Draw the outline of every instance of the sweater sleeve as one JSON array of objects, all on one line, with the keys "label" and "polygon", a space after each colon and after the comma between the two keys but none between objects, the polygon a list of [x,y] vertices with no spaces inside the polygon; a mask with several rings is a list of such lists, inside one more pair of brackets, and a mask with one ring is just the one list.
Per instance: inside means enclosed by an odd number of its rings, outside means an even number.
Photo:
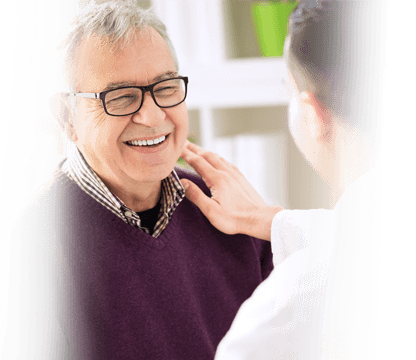
[{"label": "sweater sleeve", "polygon": [[9,288],[9,301],[6,332],[3,345],[2,359],[50,359],[52,317],[52,274],[51,223],[51,209],[46,207],[41,210],[35,207],[29,207],[19,216],[12,229],[10,259]]}]

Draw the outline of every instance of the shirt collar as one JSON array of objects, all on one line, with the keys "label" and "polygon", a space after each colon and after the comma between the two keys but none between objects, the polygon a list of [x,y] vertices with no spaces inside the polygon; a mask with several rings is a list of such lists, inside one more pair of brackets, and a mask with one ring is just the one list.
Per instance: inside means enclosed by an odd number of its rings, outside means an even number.
[{"label": "shirt collar", "polygon": [[[126,221],[125,216],[126,211],[134,212],[127,207],[122,200],[110,191],[97,174],[89,165],[82,154],[73,142],[69,142],[67,148],[67,161],[62,165],[62,170],[85,191],[96,200],[120,217],[124,221]],[[174,168],[170,175],[166,178],[162,180],[161,193],[161,211],[156,232],[157,237],[167,225],[170,218],[176,208],[185,196],[185,191]]]}]

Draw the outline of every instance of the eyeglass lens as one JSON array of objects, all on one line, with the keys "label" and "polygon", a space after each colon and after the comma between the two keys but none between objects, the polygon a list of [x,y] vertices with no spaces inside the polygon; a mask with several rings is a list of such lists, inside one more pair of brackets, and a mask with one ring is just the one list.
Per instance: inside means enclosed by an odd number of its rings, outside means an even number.
[{"label": "eyeglass lens", "polygon": [[[105,105],[108,113],[112,115],[127,115],[136,112],[139,108],[142,101],[142,97],[143,95],[141,89],[135,88],[124,88],[122,89],[116,89],[107,93],[105,97]],[[182,79],[169,79],[159,83],[153,87],[153,92],[156,103],[159,107],[171,107],[181,103],[184,99],[186,94],[185,89],[185,81]]]}]

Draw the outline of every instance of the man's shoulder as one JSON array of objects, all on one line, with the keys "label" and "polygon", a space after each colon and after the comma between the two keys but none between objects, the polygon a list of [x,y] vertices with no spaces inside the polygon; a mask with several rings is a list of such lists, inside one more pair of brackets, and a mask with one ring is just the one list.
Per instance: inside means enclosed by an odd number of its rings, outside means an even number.
[{"label": "man's shoulder", "polygon": [[[268,258],[268,261],[265,261],[265,268],[269,269],[265,273],[265,278],[271,270],[273,266],[271,260],[271,243],[266,241],[251,237],[247,235],[241,234],[236,234],[231,236],[241,238],[233,241],[241,241],[244,239],[252,241],[255,247],[257,252],[263,256]],[[206,185],[201,177],[195,172],[191,170],[180,167],[175,167],[175,170],[180,180],[181,179],[188,179],[195,183],[207,196],[211,196],[210,190]],[[200,211],[195,205],[195,210]]]},{"label": "man's shoulder", "polygon": [[[211,197],[211,193],[209,189],[202,178],[195,171],[181,167],[176,166],[174,169],[179,179],[186,179],[191,181],[195,184],[209,197]],[[262,244],[269,244],[271,243],[261,240],[242,234],[233,235],[233,236],[244,237],[258,240]],[[185,199],[188,204],[191,204],[193,211],[195,211],[202,214],[199,208],[189,200]]]},{"label": "man's shoulder", "polygon": [[204,182],[200,176],[195,172],[191,170],[181,167],[177,166],[176,165],[175,170],[180,180],[181,179],[188,179],[190,180],[198,186],[207,196],[211,196],[210,190],[209,189]]}]

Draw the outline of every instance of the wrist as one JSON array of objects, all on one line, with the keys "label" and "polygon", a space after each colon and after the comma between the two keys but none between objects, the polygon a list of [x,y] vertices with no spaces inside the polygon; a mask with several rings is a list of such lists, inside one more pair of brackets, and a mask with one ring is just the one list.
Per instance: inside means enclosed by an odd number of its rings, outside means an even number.
[{"label": "wrist", "polygon": [[253,213],[245,223],[246,227],[244,233],[257,238],[267,241],[271,241],[271,228],[273,219],[277,213],[284,209],[280,206],[264,206]]}]

